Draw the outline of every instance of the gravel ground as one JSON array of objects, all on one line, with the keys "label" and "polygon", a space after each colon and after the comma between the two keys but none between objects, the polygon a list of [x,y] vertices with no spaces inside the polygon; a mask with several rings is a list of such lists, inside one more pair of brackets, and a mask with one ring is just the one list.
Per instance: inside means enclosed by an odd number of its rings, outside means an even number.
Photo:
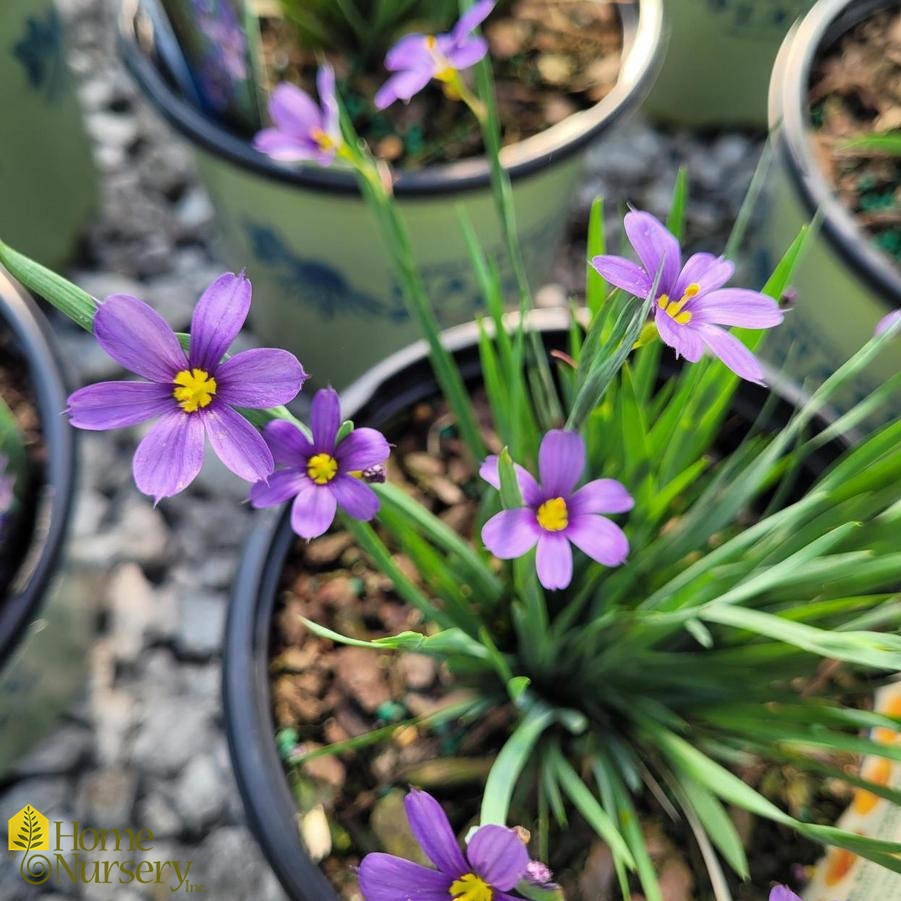
[{"label": "gravel ground", "polygon": [[[250,509],[238,503],[246,488],[212,458],[191,490],[154,508],[132,485],[130,463],[138,431],[82,435],[82,473],[74,549],[77,559],[108,569],[98,617],[99,635],[90,652],[90,677],[79,702],[14,777],[0,787],[0,810],[14,811],[29,802],[50,817],[105,828],[133,826],[152,829],[155,839],[151,859],[192,860],[193,872],[217,901],[276,901],[284,896],[250,835],[229,766],[219,699],[221,644],[228,590],[241,546],[253,519]],[[123,291],[149,300],[177,328],[185,327],[198,294],[221,270],[241,268],[241,261],[227,259],[216,244],[212,208],[194,173],[190,150],[148,106],[115,58],[112,13],[101,0],[59,0],[70,25],[71,57],[103,181],[103,207],[72,277],[95,297]],[[573,212],[572,241],[563,251],[555,271],[556,282],[539,290],[541,304],[558,303],[584,282],[583,222],[592,197],[603,193],[613,211],[625,201],[659,214],[665,214],[677,168],[686,164],[693,184],[687,231],[692,241],[713,250],[723,245],[762,146],[761,136],[733,132],[704,136],[659,131],[639,119],[623,124],[590,151],[588,169]],[[88,336],[63,321],[56,324],[73,386],[119,375],[117,367]],[[0,871],[0,897],[12,901],[34,897],[108,899],[157,898],[152,886],[82,886],[78,895],[32,890],[22,882],[15,866]]]}]

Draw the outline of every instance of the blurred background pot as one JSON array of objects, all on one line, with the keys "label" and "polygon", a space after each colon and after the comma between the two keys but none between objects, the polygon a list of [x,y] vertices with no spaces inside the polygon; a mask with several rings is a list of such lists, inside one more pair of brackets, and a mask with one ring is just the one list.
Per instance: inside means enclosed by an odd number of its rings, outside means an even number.
[{"label": "blurred background pot", "polygon": [[[263,340],[296,351],[316,382],[344,386],[377,362],[419,337],[394,279],[373,216],[365,206],[350,172],[310,166],[295,170],[269,160],[186,101],[158,67],[143,28],[136,29],[133,14],[123,20],[122,52],[127,66],[153,102],[195,148],[200,175],[213,198],[231,269],[245,267],[254,284],[253,326]],[[512,178],[519,233],[531,282],[536,287],[546,279],[566,225],[586,144],[599,138],[623,113],[636,105],[647,85],[658,49],[662,21],[661,0],[619,6],[624,32],[622,65],[617,86],[599,103],[504,151],[503,160]],[[487,160],[476,158],[402,174],[395,187],[429,295],[444,326],[471,320],[482,304],[458,223],[457,206],[463,206],[487,252],[503,262],[501,236],[493,206]]]},{"label": "blurred background pot", "polygon": [[0,202],[0,238],[50,267],[61,267],[71,259],[97,203],[97,182],[72,78],[65,59],[62,20],[51,0],[4,0],[0,5]]},{"label": "blurred background pot", "polygon": [[49,330],[41,313],[0,268],[0,328],[12,334],[14,346],[24,360],[35,402],[43,445],[43,473],[30,517],[32,528],[13,579],[5,594],[0,594],[0,777],[44,734],[82,686],[87,668],[87,650],[94,632],[93,593],[89,575],[76,570],[66,557],[74,491],[76,460],[73,433],[61,412],[65,409],[67,395],[55,354],[49,342]]},{"label": "blurred background pot", "polygon": [[654,118],[667,124],[702,127],[717,127],[741,125],[762,127],[766,126],[767,90],[772,66],[782,40],[794,20],[809,9],[814,0],[664,0],[665,31],[668,35],[661,70],[643,109]]},{"label": "blurred background pot", "polygon": [[[876,323],[891,310],[901,307],[901,273],[885,254],[879,251],[832,189],[815,157],[807,97],[812,64],[852,27],[881,9],[898,6],[890,0],[820,0],[803,20],[788,34],[773,71],[770,93],[770,120],[775,160],[770,178],[766,215],[759,232],[764,268],[776,260],[804,223],[811,222],[818,210],[823,220],[792,277],[797,299],[783,326],[764,343],[762,351],[776,366],[788,365],[788,375],[800,382],[821,383],[872,336]],[[844,411],[901,369],[901,352],[894,346],[879,357],[862,377],[834,399],[836,407]],[[901,415],[901,402],[895,394],[878,417],[880,422]]]}]

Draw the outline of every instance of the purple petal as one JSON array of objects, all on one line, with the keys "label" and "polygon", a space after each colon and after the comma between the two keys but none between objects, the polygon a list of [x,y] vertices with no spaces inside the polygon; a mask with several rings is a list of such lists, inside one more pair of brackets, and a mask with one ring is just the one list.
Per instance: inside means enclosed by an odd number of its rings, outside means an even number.
[{"label": "purple petal", "polygon": [[399,40],[388,52],[385,59],[385,67],[388,71],[395,72],[413,68],[434,70],[434,58],[428,47],[428,40],[426,34],[412,33]]},{"label": "purple petal", "polygon": [[514,830],[498,825],[485,825],[478,829],[468,843],[466,855],[475,873],[492,887],[502,890],[513,889],[525,872],[529,861],[529,856],[525,845]]},{"label": "purple petal", "polygon": [[539,470],[542,498],[568,497],[572,492],[581,475],[585,465],[585,448],[583,440],[577,432],[561,430],[550,430],[544,435],[539,450]]},{"label": "purple petal", "polygon": [[321,151],[317,144],[309,138],[295,138],[273,128],[260,130],[253,139],[253,145],[256,150],[267,155],[273,159],[284,162],[295,162],[312,159],[318,159]]},{"label": "purple petal", "polygon": [[130,426],[172,411],[176,406],[171,389],[166,386],[149,382],[108,381],[87,386],[74,392],[68,399],[68,413],[70,422],[74,427],[91,430],[103,430]]},{"label": "purple petal", "polygon": [[335,439],[341,424],[339,396],[333,388],[319,389],[314,396],[311,407],[310,424],[313,437],[313,443],[317,452],[333,452],[335,448]]},{"label": "purple petal", "polygon": [[591,264],[594,268],[606,281],[630,294],[642,299],[646,298],[652,287],[652,282],[647,273],[635,263],[621,257],[606,255],[592,257]]},{"label": "purple petal", "polygon": [[460,40],[466,37],[469,33],[486,19],[493,9],[495,5],[495,0],[479,0],[463,14],[454,27],[451,33],[455,39]]},{"label": "purple petal", "polygon": [[273,472],[274,464],[271,452],[260,432],[241,415],[224,404],[217,404],[203,410],[200,414],[213,450],[226,467],[241,478],[253,482],[266,478]]},{"label": "purple petal", "polygon": [[295,356],[287,351],[278,349],[260,348],[241,352],[227,360],[218,367],[216,374],[218,398],[224,403],[251,408],[266,408],[288,403],[296,396],[308,376]]},{"label": "purple petal", "polygon": [[264,429],[263,436],[271,451],[276,464],[305,468],[307,460],[314,452],[313,444],[309,440],[295,425],[286,420],[278,419],[267,424]]},{"label": "purple petal", "polygon": [[613,479],[598,479],[588,483],[574,493],[567,503],[569,515],[573,517],[585,514],[620,513],[631,510],[634,505],[634,501],[621,483]]},{"label": "purple petal", "polygon": [[[531,473],[519,464],[514,463],[514,469],[523,499],[527,506],[536,507],[542,502],[541,493],[538,485]],[[498,455],[488,455],[480,468],[479,476],[495,488],[500,491],[500,479],[498,469]]]},{"label": "purple petal", "polygon": [[717,290],[699,297],[696,301],[690,302],[686,307],[693,313],[693,319],[699,322],[728,326],[739,326],[747,328],[767,328],[775,326],[783,321],[783,312],[775,300],[758,292],[745,289],[732,288]]},{"label": "purple petal", "polygon": [[128,295],[112,295],[99,305],[93,324],[94,334],[102,348],[117,362],[130,371],[158,383],[171,384],[176,373],[186,368],[187,360],[176,335],[162,317],[143,301]]},{"label": "purple petal", "polygon": [[366,484],[359,479],[346,475],[339,475],[330,483],[330,487],[335,497],[338,506],[355,519],[362,521],[371,520],[379,510],[379,500],[374,491]]},{"label": "purple petal", "polygon": [[543,531],[539,538],[536,559],[536,568],[539,580],[545,589],[552,590],[567,588],[571,580],[573,564],[570,544],[563,532],[554,533]]},{"label": "purple petal", "polygon": [[309,479],[296,469],[277,470],[270,475],[267,480],[261,480],[254,484],[250,490],[249,499],[252,506],[257,509],[270,507],[279,505],[296,496],[305,485],[309,483]]},{"label": "purple petal", "polygon": [[626,560],[629,550],[628,540],[620,527],[600,515],[574,515],[564,533],[567,538],[588,556],[598,562],[610,567],[620,565]]},{"label": "purple petal", "polygon": [[443,873],[454,879],[470,871],[460,849],[448,819],[439,802],[426,792],[411,788],[404,801],[407,816],[411,830],[416,840],[428,857]]},{"label": "purple petal", "polygon": [[701,324],[697,330],[700,336],[711,351],[716,356],[730,369],[741,378],[761,385],[765,384],[763,371],[757,359],[743,343],[733,335],[713,325]]},{"label": "purple petal", "polygon": [[412,69],[400,72],[392,76],[377,92],[374,99],[374,103],[377,109],[385,109],[398,99],[408,101],[429,83],[434,73],[434,67],[427,69]]},{"label": "purple petal", "polygon": [[317,89],[322,110],[322,130],[337,143],[340,141],[339,111],[336,94],[334,71],[330,65],[324,64],[319,67],[317,74]]},{"label": "purple petal", "polygon": [[295,138],[309,138],[313,129],[322,127],[322,119],[319,107],[307,93],[294,84],[282,83],[275,87],[270,96],[268,106],[270,116],[277,129],[287,136]]},{"label": "purple petal", "polygon": [[342,472],[362,470],[385,461],[390,456],[390,447],[383,434],[372,428],[358,428],[352,432],[340,442],[335,452]]},{"label": "purple petal", "polygon": [[704,346],[699,336],[697,328],[676,323],[670,315],[657,308],[655,312],[655,321],[661,338],[665,343],[676,351],[677,357],[682,356],[690,362],[697,362],[703,354]]},{"label": "purple petal", "polygon": [[295,498],[292,506],[291,517],[292,528],[299,536],[308,540],[318,537],[326,532],[333,522],[337,508],[337,500],[328,485],[317,485],[308,479]]},{"label": "purple petal", "polygon": [[481,534],[483,543],[490,552],[500,559],[515,559],[528,552],[537,542],[541,533],[541,529],[536,520],[535,514],[529,507],[502,511],[488,520],[483,527]]},{"label": "purple petal", "polygon": [[191,322],[189,358],[192,366],[212,373],[224,354],[244,325],[251,302],[251,282],[244,276],[224,272],[203,293],[194,309]]},{"label": "purple petal", "polygon": [[488,53],[488,43],[483,37],[472,37],[452,48],[446,55],[446,59],[455,70],[461,71],[469,68],[482,59]]},{"label": "purple petal", "polygon": [[672,294],[679,274],[681,262],[681,254],[678,241],[657,219],[648,213],[637,211],[631,211],[625,215],[624,224],[625,230],[630,242],[640,259],[648,275],[652,286],[662,265],[662,273],[658,286],[658,294]]},{"label": "purple petal", "polygon": [[769,901],[803,901],[800,897],[785,886],[780,885],[774,887],[771,891],[769,898]]},{"label": "purple petal", "polygon": [[196,476],[202,467],[204,452],[204,427],[200,417],[176,409],[161,418],[141,441],[137,447],[133,461],[133,474],[137,487],[141,492],[154,498],[155,502],[178,493],[186,488]]},{"label": "purple petal", "polygon": [[728,282],[732,276],[735,268],[732,262],[721,257],[717,257],[708,253],[698,253],[691,256],[687,261],[680,274],[674,287],[672,299],[679,300],[684,294],[687,287],[692,284],[698,285],[700,295],[717,289]]},{"label": "purple petal", "polygon": [[456,877],[447,875],[386,853],[376,852],[365,855],[359,867],[359,882],[364,901],[450,901],[450,885]]},{"label": "purple petal", "polygon": [[891,312],[881,319],[876,326],[874,334],[877,336],[883,334],[891,328],[897,323],[901,322],[901,309]]}]

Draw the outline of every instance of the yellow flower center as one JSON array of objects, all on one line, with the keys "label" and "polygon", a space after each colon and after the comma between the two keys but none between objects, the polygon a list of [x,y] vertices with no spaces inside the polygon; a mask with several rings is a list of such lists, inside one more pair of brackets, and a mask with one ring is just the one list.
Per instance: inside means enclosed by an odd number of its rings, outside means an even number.
[{"label": "yellow flower center", "polygon": [[547,531],[554,532],[560,531],[566,528],[568,524],[568,512],[565,500],[561,496],[546,501],[540,505],[536,514],[539,525]]},{"label": "yellow flower center", "polygon": [[453,882],[450,888],[450,897],[456,901],[492,901],[493,889],[476,874],[470,873],[462,876]]},{"label": "yellow flower center", "polygon": [[426,47],[434,60],[436,65],[436,70],[433,77],[440,82],[449,83],[454,81],[456,77],[457,71],[442,54],[437,51],[437,39],[433,34],[426,36]]},{"label": "yellow flower center", "polygon": [[327,151],[336,149],[336,145],[333,139],[324,131],[318,128],[314,128],[311,132],[311,137],[317,144],[322,151]]},{"label": "yellow flower center", "polygon": [[195,368],[190,370],[183,370],[177,373],[174,379],[173,395],[184,412],[192,413],[209,405],[217,390],[217,381],[204,370]]},{"label": "yellow flower center", "polygon": [[667,294],[662,294],[658,299],[658,306],[672,318],[676,323],[684,325],[691,321],[693,314],[689,311],[683,311],[684,306],[694,297],[700,292],[700,286],[696,283],[691,283],[686,288],[681,299],[677,301],[672,301]]},{"label": "yellow flower center", "polygon": [[336,459],[327,453],[319,453],[309,458],[307,465],[307,474],[313,482],[319,485],[325,485],[334,479],[337,473],[338,467],[338,463]]}]

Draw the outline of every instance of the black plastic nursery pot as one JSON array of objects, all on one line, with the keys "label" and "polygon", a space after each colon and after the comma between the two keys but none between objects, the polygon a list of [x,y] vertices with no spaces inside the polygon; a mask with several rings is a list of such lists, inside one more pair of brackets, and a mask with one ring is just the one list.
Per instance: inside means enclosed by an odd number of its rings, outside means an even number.
[{"label": "black plastic nursery pot", "polygon": [[[295,169],[254,151],[247,139],[233,134],[199,111],[177,92],[155,55],[152,26],[129,13],[123,19],[121,50],[125,63],[152,102],[195,150],[200,175],[212,197],[231,269],[245,268],[254,285],[253,322],[262,339],[297,352],[314,381],[344,387],[380,360],[418,339],[419,332],[407,311],[387,258],[373,214],[366,208],[350,170],[310,165]],[[532,137],[504,149],[501,158],[512,179],[519,235],[530,280],[536,288],[546,279],[563,234],[586,146],[598,140],[643,97],[652,79],[661,40],[662,0],[639,0],[617,6],[623,27],[623,56],[618,84],[603,100]],[[459,224],[458,207],[463,207],[485,251],[503,267],[506,259],[490,187],[490,169],[486,158],[473,158],[398,175],[395,189],[425,286],[443,326],[470,321],[483,305]],[[509,284],[512,273],[502,270],[502,278]]]},{"label": "black plastic nursery pot", "polygon": [[[247,541],[233,588],[225,638],[223,673],[223,702],[226,732],[233,767],[252,832],[289,897],[295,901],[338,901],[338,896],[316,863],[310,859],[300,838],[297,805],[276,746],[270,667],[272,628],[283,570],[297,539],[290,526],[289,507],[266,513]],[[424,342],[419,342],[378,365],[342,394],[342,414],[360,424],[381,429],[417,404],[440,396]],[[476,325],[468,323],[445,332],[447,343],[468,386],[477,387],[481,381]],[[769,390],[743,382],[733,400],[733,411],[743,427],[724,435],[723,448],[735,447],[744,436],[744,426],[757,420]],[[532,311],[529,324],[541,331],[546,348],[569,346],[568,316],[563,310]],[[803,470],[811,480],[846,446],[843,441],[835,441],[811,455]],[[772,413],[772,422],[785,423],[795,408],[790,394],[777,391],[779,398]]]},{"label": "black plastic nursery pot", "polygon": [[45,732],[82,683],[86,667],[85,652],[94,630],[90,610],[93,600],[70,563],[67,554],[76,480],[76,451],[73,433],[62,413],[66,406],[67,393],[46,322],[35,303],[0,269],[0,329],[11,334],[17,355],[24,362],[39,420],[43,454],[42,470],[23,519],[31,531],[18,543],[17,567],[5,594],[0,594],[0,776]]},{"label": "black plastic nursery pot", "polygon": [[[763,351],[775,365],[789,361],[789,375],[799,381],[822,382],[870,338],[878,320],[901,305],[901,272],[875,246],[834,193],[814,156],[807,96],[813,63],[849,30],[878,11],[899,5],[891,0],[820,0],[803,20],[791,30],[781,48],[770,82],[769,121],[775,151],[765,223],[759,233],[768,266],[797,234],[801,226],[819,216],[823,218],[792,278],[798,296],[794,309]],[[836,406],[846,410],[901,369],[901,352],[891,349],[835,399]],[[901,414],[901,399],[896,395],[885,407],[878,421],[886,422]]]}]

